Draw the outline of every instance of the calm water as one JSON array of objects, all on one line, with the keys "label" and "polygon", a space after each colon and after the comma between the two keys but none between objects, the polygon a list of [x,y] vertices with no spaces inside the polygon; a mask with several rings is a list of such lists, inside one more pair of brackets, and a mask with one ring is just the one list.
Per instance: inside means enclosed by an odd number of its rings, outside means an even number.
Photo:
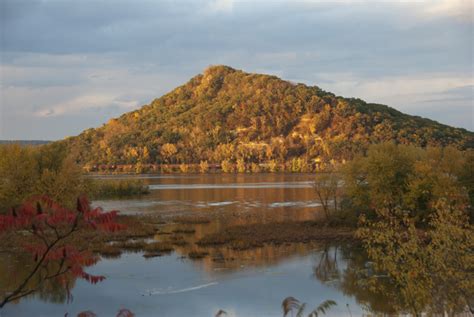
[{"label": "calm water", "polygon": [[[61,288],[46,290],[40,294],[21,300],[18,304],[8,304],[0,316],[63,316],[67,312],[72,317],[81,311],[90,310],[101,316],[113,316],[121,308],[128,308],[138,316],[214,316],[219,309],[225,310],[228,316],[281,316],[281,301],[289,295],[308,303],[308,312],[324,300],[331,299],[339,303],[326,316],[361,316],[365,306],[383,309],[383,299],[369,296],[357,287],[356,273],[365,269],[365,260],[356,247],[347,245],[299,244],[288,244],[277,246],[267,246],[253,250],[237,251],[224,247],[208,249],[210,255],[200,260],[191,260],[183,256],[198,248],[192,243],[209,233],[215,232],[229,225],[295,220],[310,220],[320,216],[319,206],[311,187],[311,175],[279,174],[259,174],[255,175],[217,175],[145,177],[153,193],[140,199],[99,201],[93,202],[106,210],[117,209],[126,214],[149,213],[160,213],[164,218],[179,215],[204,215],[212,218],[211,223],[183,226],[196,232],[183,236],[190,244],[177,248],[173,254],[156,258],[146,259],[139,253],[125,253],[117,259],[104,259],[86,271],[107,276],[107,280],[94,286],[78,279],[72,291],[73,301],[67,304],[65,293]],[[13,268],[16,264],[11,260],[2,257],[0,265]],[[165,230],[171,231],[184,225],[169,225]],[[157,240],[166,240],[167,235],[160,235]]]}]

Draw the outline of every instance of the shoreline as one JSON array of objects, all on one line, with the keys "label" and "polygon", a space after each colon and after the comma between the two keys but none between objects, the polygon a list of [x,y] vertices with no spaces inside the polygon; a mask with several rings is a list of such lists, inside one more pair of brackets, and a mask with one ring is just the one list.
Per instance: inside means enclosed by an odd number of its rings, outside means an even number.
[{"label": "shoreline", "polygon": [[[195,231],[195,226],[211,224],[212,217],[195,216],[170,218],[165,220],[161,216],[145,215],[118,215],[117,222],[127,225],[126,230],[111,234],[99,233],[88,230],[78,233],[66,242],[79,246],[87,248],[96,254],[106,257],[118,257],[125,251],[142,252],[144,257],[161,256],[186,246],[204,253],[206,249],[220,247],[229,248],[233,250],[249,250],[259,248],[268,245],[276,245],[319,242],[336,242],[353,241],[355,229],[345,226],[331,226],[325,221],[296,221],[261,223],[255,223],[244,225],[238,225],[226,227],[213,233],[207,234],[193,242],[189,242],[186,238],[192,237]],[[22,251],[22,245],[35,241],[34,237],[23,232],[13,232],[0,242],[0,253],[5,252],[17,253]],[[186,226],[187,229],[175,230],[170,231],[168,227],[177,225]]]}]

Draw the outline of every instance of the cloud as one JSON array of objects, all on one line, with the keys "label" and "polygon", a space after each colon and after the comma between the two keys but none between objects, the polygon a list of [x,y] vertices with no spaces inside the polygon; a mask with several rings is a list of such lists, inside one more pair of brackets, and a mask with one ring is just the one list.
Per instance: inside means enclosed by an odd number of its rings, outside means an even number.
[{"label": "cloud", "polygon": [[230,12],[233,10],[234,6],[234,0],[214,0],[210,2],[208,6],[212,12],[220,13],[221,12]]},{"label": "cloud", "polygon": [[318,74],[314,77],[321,83],[320,87],[346,97],[355,97],[363,99],[367,102],[385,104],[412,115],[417,115],[430,118],[449,125],[466,128],[472,131],[474,127],[473,113],[474,105],[474,78],[468,75],[462,76],[458,74],[433,73],[421,74],[414,76],[383,77],[371,78],[359,77],[355,74],[348,73],[330,74]]},{"label": "cloud", "polygon": [[108,107],[116,107],[123,111],[128,111],[138,106],[138,101],[134,100],[129,101],[125,100],[120,100],[117,96],[104,94],[99,94],[95,95],[84,95],[62,103],[35,112],[35,115],[41,117],[60,116],[66,114],[72,115],[86,110]]},{"label": "cloud", "polygon": [[474,22],[474,5],[472,0],[436,0],[432,1],[422,1],[425,3],[426,7],[424,11],[428,14],[434,16],[443,16],[454,17],[464,21],[470,22]]}]

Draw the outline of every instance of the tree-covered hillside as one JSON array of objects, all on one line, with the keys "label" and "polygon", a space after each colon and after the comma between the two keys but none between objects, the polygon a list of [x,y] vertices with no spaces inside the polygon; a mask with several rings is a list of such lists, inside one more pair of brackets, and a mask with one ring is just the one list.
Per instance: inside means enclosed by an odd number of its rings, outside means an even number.
[{"label": "tree-covered hillside", "polygon": [[256,163],[271,162],[287,162],[295,158],[308,162],[350,159],[354,153],[365,150],[369,144],[392,140],[398,143],[425,146],[454,145],[460,148],[472,148],[474,133],[440,124],[434,121],[404,114],[388,106],[367,103],[361,100],[338,97],[315,86],[311,87],[282,80],[274,76],[247,73],[224,66],[212,66],[188,82],[137,110],[125,114],[96,129],[88,129],[78,136],[69,138],[63,141],[80,163],[85,165],[104,164],[197,163],[204,161],[211,163],[232,162]]}]

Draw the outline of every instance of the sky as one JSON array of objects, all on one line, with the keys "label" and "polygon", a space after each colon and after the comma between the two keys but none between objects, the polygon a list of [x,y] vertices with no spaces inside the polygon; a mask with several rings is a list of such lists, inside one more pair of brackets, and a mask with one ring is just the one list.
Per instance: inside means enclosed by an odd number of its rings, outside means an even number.
[{"label": "sky", "polygon": [[386,104],[406,113],[425,117],[453,126],[474,130],[474,90],[473,41],[474,9],[472,0],[364,1],[275,0],[269,1],[209,0],[170,1],[118,0],[101,1],[97,0],[0,0],[0,139],[30,139],[55,140],[78,134],[85,129],[100,126],[110,119],[148,103],[187,81],[210,65],[224,64],[243,71],[276,75],[283,79],[318,86],[343,97],[357,97],[370,102]]}]

